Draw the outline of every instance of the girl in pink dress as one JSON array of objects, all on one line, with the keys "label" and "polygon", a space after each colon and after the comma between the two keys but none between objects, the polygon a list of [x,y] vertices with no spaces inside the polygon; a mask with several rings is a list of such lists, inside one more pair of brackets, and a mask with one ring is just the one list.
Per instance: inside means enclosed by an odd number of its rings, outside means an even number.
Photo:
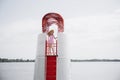
[{"label": "girl in pink dress", "polygon": [[[54,39],[56,39],[54,35],[54,30],[50,30],[48,33],[48,44],[50,55],[53,51],[54,56],[55,55],[53,46],[54,44]],[[52,50],[52,51],[51,52],[51,50]]]}]

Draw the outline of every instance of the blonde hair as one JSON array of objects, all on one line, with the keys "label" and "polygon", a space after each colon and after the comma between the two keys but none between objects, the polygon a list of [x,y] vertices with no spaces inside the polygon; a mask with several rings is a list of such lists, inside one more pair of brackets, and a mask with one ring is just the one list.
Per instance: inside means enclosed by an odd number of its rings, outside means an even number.
[{"label": "blonde hair", "polygon": [[47,34],[49,35],[47,36],[53,35],[54,31],[55,30],[50,30]]}]

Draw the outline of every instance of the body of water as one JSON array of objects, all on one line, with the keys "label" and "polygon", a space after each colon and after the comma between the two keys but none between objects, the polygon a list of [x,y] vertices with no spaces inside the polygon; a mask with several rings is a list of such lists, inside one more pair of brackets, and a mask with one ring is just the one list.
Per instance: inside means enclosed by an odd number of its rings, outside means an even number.
[{"label": "body of water", "polygon": [[120,62],[72,62],[71,65],[71,80],[120,80]]},{"label": "body of water", "polygon": [[0,63],[0,80],[33,80],[34,70],[34,63],[32,62],[11,62],[9,63]]},{"label": "body of water", "polygon": [[[70,65],[70,80],[120,80],[120,62],[71,62]],[[25,63],[24,61],[24,63],[20,62],[16,63],[0,63],[0,80],[33,80],[34,74],[34,63],[32,62]]]}]

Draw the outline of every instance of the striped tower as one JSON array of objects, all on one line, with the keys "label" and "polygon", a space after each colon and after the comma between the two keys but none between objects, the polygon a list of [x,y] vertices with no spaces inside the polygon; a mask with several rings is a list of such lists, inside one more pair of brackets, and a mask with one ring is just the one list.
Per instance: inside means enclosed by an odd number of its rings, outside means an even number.
[{"label": "striped tower", "polygon": [[[69,80],[68,77],[69,77],[68,70],[68,62],[66,52],[67,54],[65,47],[66,49],[66,37],[63,33],[64,29],[64,22],[62,18],[59,14],[55,13],[49,13],[45,15],[42,20],[42,29],[43,33],[41,33],[38,37],[37,55],[36,57],[35,64],[34,76],[34,80]],[[57,39],[54,44],[54,54],[53,56],[53,52],[49,52],[48,48],[48,44],[46,36],[46,34],[49,30],[49,26],[52,24],[56,24],[58,27],[58,34]]]}]

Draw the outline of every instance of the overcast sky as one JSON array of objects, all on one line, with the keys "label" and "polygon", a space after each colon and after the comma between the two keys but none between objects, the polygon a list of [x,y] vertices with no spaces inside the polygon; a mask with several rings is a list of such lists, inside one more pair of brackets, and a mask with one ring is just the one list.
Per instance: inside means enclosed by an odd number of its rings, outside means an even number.
[{"label": "overcast sky", "polygon": [[71,58],[78,58],[82,59],[91,58],[120,58],[120,0],[58,0],[53,1],[49,0],[0,0],[0,57],[11,58],[32,58],[34,59],[36,55],[37,43],[37,38],[39,33],[40,35],[41,31],[41,23],[42,18],[46,13],[53,12],[59,13],[64,19],[65,23],[65,32],[64,32],[67,36],[68,37],[67,41],[69,44],[70,53]]}]

